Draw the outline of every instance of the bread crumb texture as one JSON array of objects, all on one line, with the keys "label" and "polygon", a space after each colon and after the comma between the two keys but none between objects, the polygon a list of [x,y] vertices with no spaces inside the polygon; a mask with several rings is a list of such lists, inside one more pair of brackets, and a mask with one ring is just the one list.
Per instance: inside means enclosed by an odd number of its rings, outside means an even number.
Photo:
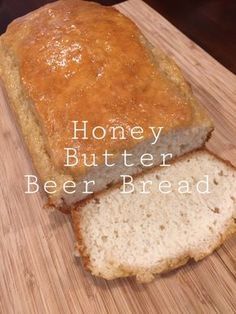
[{"label": "bread crumb texture", "polygon": [[[200,151],[189,155],[174,163],[169,167],[155,170],[135,179],[135,191],[129,195],[120,194],[120,188],[115,188],[90,201],[83,208],[78,208],[72,212],[75,232],[78,241],[77,245],[86,267],[94,275],[109,279],[127,276],[135,276],[140,282],[146,282],[153,279],[154,275],[171,270],[184,264],[191,258],[197,261],[210,254],[230,235],[236,231],[236,169],[205,151]],[[140,194],[143,180],[169,180],[173,185],[182,180],[187,180],[192,188],[197,181],[202,180],[204,175],[209,175],[209,194],[201,194],[193,188],[191,194],[180,194],[176,190],[168,194],[157,193],[153,183],[150,194]]]}]

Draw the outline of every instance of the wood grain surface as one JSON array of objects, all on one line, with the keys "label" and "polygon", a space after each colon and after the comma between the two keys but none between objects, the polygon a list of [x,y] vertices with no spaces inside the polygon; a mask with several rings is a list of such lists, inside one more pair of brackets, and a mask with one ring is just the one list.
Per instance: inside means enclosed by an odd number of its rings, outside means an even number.
[{"label": "wood grain surface", "polygon": [[[46,197],[40,194],[24,195],[25,185],[24,175],[33,173],[30,160],[16,126],[15,121],[1,92],[0,97],[0,151],[1,155],[0,164],[1,177],[0,186],[0,313],[150,313],[236,313],[236,237],[232,238],[215,253],[199,263],[190,263],[178,270],[157,278],[153,283],[143,285],[137,284],[133,278],[111,281],[94,278],[83,270],[79,260],[74,258],[72,253],[74,241],[69,217],[57,212],[49,212],[42,208]],[[118,9],[133,19],[152,43],[159,46],[173,57],[183,70],[187,78],[191,83],[197,97],[207,109],[215,122],[216,129],[208,145],[212,151],[236,164],[236,77],[181,33],[161,16],[139,0],[130,0],[117,6]]]}]

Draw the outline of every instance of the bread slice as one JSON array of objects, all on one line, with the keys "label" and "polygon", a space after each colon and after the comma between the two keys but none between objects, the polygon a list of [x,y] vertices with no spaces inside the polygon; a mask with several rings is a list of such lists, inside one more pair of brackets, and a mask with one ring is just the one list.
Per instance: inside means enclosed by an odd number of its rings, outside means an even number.
[{"label": "bread slice", "polygon": [[[133,175],[141,172],[140,156],[144,153],[151,153],[154,158],[154,166],[161,163],[160,153],[172,153],[174,158],[199,147],[205,142],[212,129],[212,124],[193,96],[191,89],[175,63],[149,44],[134,23],[115,9],[94,3],[76,0],[62,0],[45,6],[11,23],[6,32],[0,38],[0,73],[10,105],[15,113],[38,174],[43,184],[49,180],[55,180],[57,187],[56,193],[49,195],[50,204],[60,208],[67,207],[89,196],[82,192],[84,181],[94,180],[96,184],[92,187],[92,192],[97,192],[120,180],[120,175],[125,171]],[[93,152],[98,158],[98,167],[86,167],[80,164],[73,167],[65,167],[64,162],[66,157],[65,148],[74,148],[79,150],[79,158],[83,153],[89,155]],[[127,134],[126,140],[113,140],[108,137],[101,141],[91,138],[92,129],[97,126],[109,128],[121,125]],[[81,127],[83,121],[88,121],[88,140],[73,140],[73,121],[77,121]],[[150,145],[153,139],[149,126],[156,127],[163,127],[163,132],[157,145]],[[105,167],[102,157],[105,150],[114,155],[116,167]],[[144,131],[143,139],[135,140],[129,133],[129,129],[139,125]],[[77,190],[72,194],[63,192],[63,184],[67,181],[75,181]],[[125,148],[132,158],[133,167],[125,168],[121,156]]]},{"label": "bread slice", "polygon": [[[174,269],[186,263],[190,258],[197,261],[212,253],[227,237],[236,231],[236,169],[206,151],[199,151],[181,158],[169,167],[155,169],[139,177],[134,180],[135,189],[132,194],[120,194],[122,187],[112,189],[72,211],[72,216],[75,234],[77,241],[77,246],[86,268],[94,275],[108,279],[130,276],[135,276],[139,281],[144,282],[152,280],[154,275]],[[172,186],[170,193],[166,194],[159,192],[158,185],[162,181],[170,181]],[[182,180],[188,181],[192,193],[186,194],[180,194],[178,190],[179,185]],[[207,178],[203,176],[208,176],[210,194],[201,194],[196,190],[197,182],[199,190],[203,192],[207,190],[204,182],[198,183]],[[141,194],[143,182],[149,180],[154,183],[148,188],[149,194]]]}]

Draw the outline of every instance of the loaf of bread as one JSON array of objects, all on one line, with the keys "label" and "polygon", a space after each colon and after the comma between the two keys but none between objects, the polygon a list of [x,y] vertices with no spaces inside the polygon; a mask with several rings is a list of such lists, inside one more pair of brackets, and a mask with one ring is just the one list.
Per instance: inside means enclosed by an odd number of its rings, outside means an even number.
[{"label": "loaf of bread", "polygon": [[[61,208],[70,206],[89,195],[81,193],[83,180],[93,180],[97,183],[92,189],[92,193],[104,190],[107,186],[120,180],[120,173],[137,174],[142,171],[139,158],[144,152],[154,155],[154,166],[161,163],[160,153],[171,152],[174,158],[199,147],[204,143],[212,129],[212,125],[202,108],[197,104],[190,87],[173,61],[151,46],[134,23],[115,9],[94,3],[75,0],[62,0],[45,6],[27,15],[12,22],[5,33],[0,38],[0,74],[11,107],[15,113],[37,172],[42,183],[53,180],[57,185],[56,193],[49,195],[49,204]],[[98,161],[98,167],[86,167],[80,164],[70,167],[65,167],[65,148],[75,148],[81,154],[96,154]],[[107,130],[115,126],[122,127],[126,134],[126,140],[106,138],[100,142],[91,137],[91,130],[97,126],[104,126]],[[80,126],[83,120],[88,122],[88,139],[73,139],[72,121],[78,121]],[[153,139],[148,126],[163,127],[163,133],[157,145],[150,145]],[[112,168],[103,166],[102,154],[106,150],[113,154],[117,166]],[[132,155],[133,167],[125,168],[120,155],[125,150]],[[136,140],[128,133],[134,126],[140,126],[144,131],[142,139]],[[70,194],[64,192],[63,185],[67,180],[76,182],[76,193]]]},{"label": "loaf of bread", "polygon": [[[159,274],[178,267],[184,264],[190,259],[199,260],[210,254],[215,249],[230,235],[236,231],[236,169],[205,151],[199,151],[180,158],[169,167],[153,170],[146,174],[141,175],[134,180],[135,190],[130,194],[120,194],[122,187],[118,187],[106,192],[72,211],[72,216],[77,243],[76,247],[82,257],[85,267],[94,275],[109,279],[130,276],[136,276],[139,281],[143,282],[152,280],[155,274]],[[169,193],[159,193],[157,186],[162,181],[170,181],[173,190]],[[143,183],[149,181],[153,182],[149,187],[149,194],[140,194],[143,189]],[[190,192],[181,194],[178,186],[185,186],[184,181],[189,183]],[[208,187],[204,186],[208,181]],[[167,192],[166,187],[163,191]]]}]

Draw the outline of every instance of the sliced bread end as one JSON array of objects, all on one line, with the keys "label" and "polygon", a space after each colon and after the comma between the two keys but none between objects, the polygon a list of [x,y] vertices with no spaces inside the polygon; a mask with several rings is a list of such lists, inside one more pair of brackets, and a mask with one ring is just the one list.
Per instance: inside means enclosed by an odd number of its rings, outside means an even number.
[{"label": "sliced bread end", "polygon": [[[121,194],[121,188],[116,187],[88,201],[84,205],[72,211],[72,218],[77,242],[77,246],[86,268],[94,275],[108,279],[130,276],[136,276],[137,280],[144,282],[152,281],[155,274],[163,273],[183,265],[190,259],[199,260],[210,254],[223,243],[226,238],[236,232],[236,169],[206,151],[200,151],[188,155],[173,163],[170,167],[158,168],[139,177],[134,180],[135,188],[134,192],[130,194]],[[168,194],[164,194],[157,191],[157,183],[164,180],[170,181],[174,190]],[[209,181],[209,194],[201,194],[196,189],[196,184],[204,179],[207,174]],[[181,194],[175,190],[179,183],[184,180],[188,181],[191,188],[191,194]],[[142,181],[153,181],[149,194],[140,194],[142,187]]]}]

